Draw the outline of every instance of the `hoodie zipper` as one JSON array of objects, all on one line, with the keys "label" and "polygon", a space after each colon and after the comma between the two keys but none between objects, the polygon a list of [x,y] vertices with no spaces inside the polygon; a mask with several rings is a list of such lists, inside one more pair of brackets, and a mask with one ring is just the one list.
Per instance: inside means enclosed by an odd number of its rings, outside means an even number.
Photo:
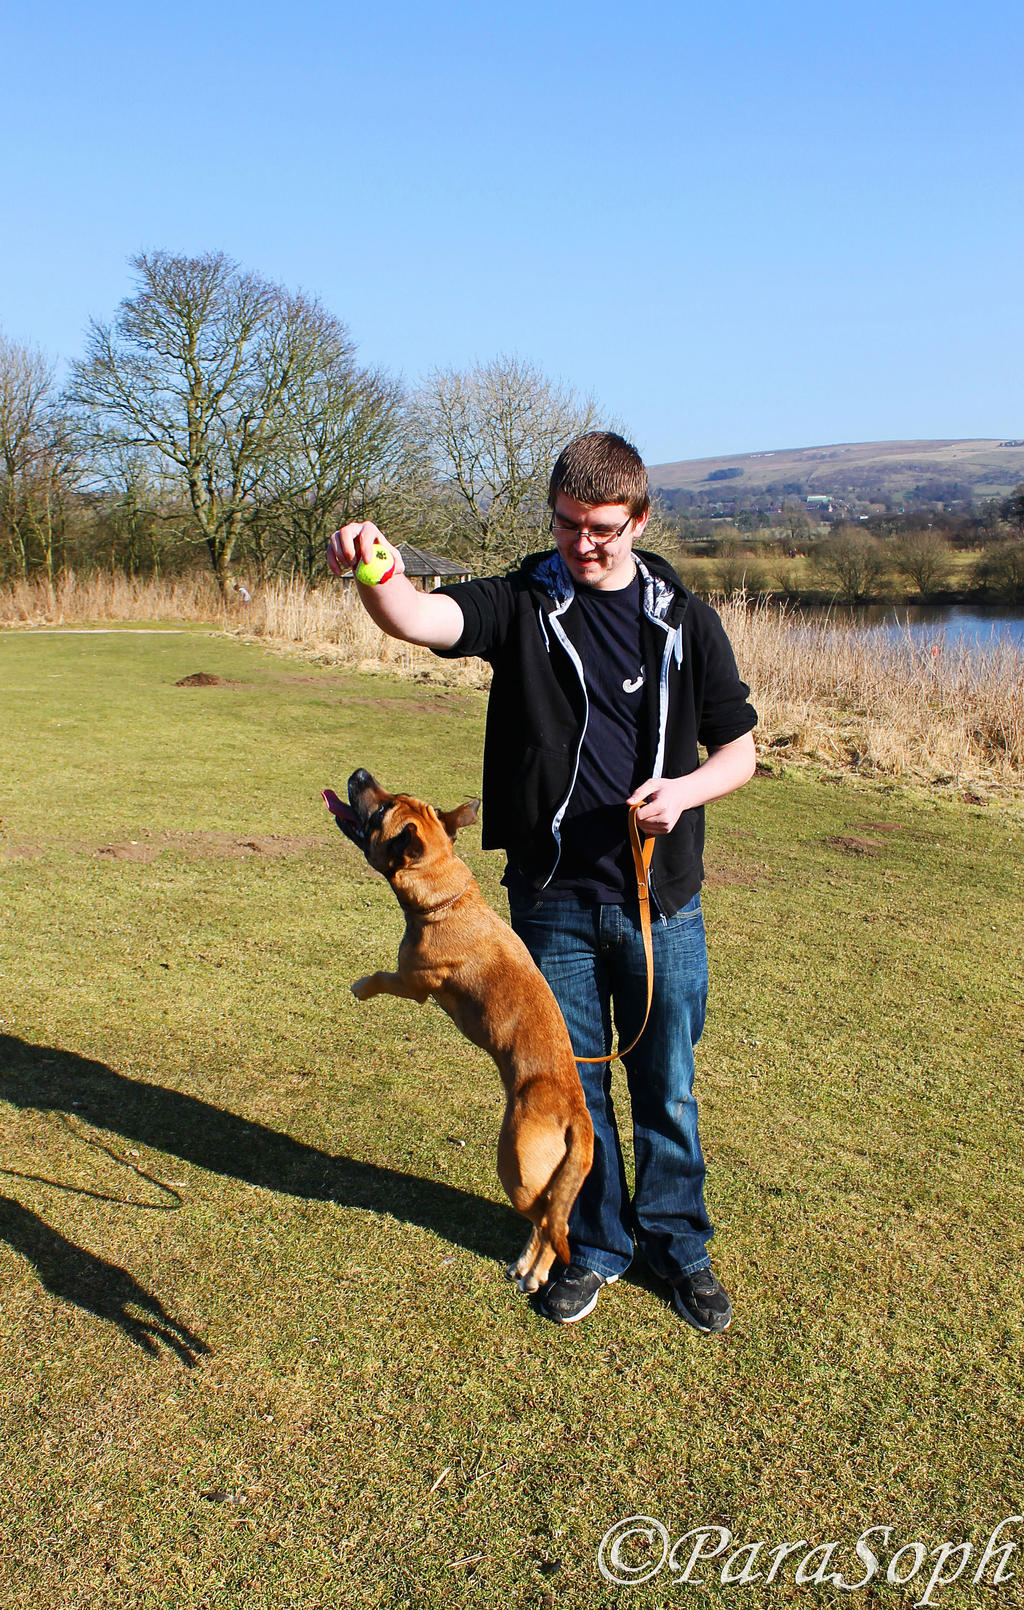
[{"label": "hoodie zipper", "polygon": [[[665,631],[666,635],[659,680],[659,704],[658,745],[651,776],[659,779],[663,774],[665,749],[667,734],[668,699],[668,683],[672,659],[675,658],[677,666],[682,666],[682,626],[673,628],[663,621],[645,611],[648,619]],[[657,886],[652,865],[648,873],[648,885],[652,903],[660,911],[660,903],[657,898]]]},{"label": "hoodie zipper", "polygon": [[[565,651],[577,674],[584,700],[584,719],[581,727],[568,789],[552,820],[551,829],[556,848],[555,861],[540,888],[547,888],[555,875],[561,856],[562,846],[560,830],[563,818],[577,781],[581,751],[589,724],[590,705],[582,663],[579,654],[562,627],[560,617],[573,601],[574,593],[570,592],[568,596],[552,610],[547,618],[558,641]],[[543,609],[539,611],[541,628],[550,655],[550,648]]]},{"label": "hoodie zipper", "polygon": [[[552,820],[551,831],[556,847],[556,855],[550,871],[540,888],[547,888],[554,876],[560,861],[562,848],[560,827],[577,781],[581,753],[589,723],[590,706],[582,662],[578,653],[562,626],[560,618],[574,599],[574,588],[546,617],[543,609],[537,609],[542,636],[550,655],[550,642],[547,629],[548,622],[576,671],[584,698],[584,720],[580,731],[569,787]],[[647,583],[653,584],[650,573],[640,560],[636,559],[642,591],[642,612],[646,619],[663,630],[666,636],[659,677],[658,744],[651,776],[662,776],[667,729],[668,699],[668,682],[673,655],[679,667],[682,662],[682,627],[673,628],[647,607]],[[650,892],[655,897],[655,883],[650,879]]]}]

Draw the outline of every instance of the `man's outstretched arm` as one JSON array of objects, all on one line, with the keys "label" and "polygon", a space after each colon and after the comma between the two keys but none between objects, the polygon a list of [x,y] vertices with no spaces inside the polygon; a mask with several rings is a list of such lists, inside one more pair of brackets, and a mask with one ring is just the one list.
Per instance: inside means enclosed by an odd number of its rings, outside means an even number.
[{"label": "man's outstretched arm", "polygon": [[334,533],[328,543],[327,560],[329,568],[336,577],[353,570],[361,561],[369,559],[374,545],[378,544],[394,555],[396,569],[387,581],[374,585],[357,584],[361,602],[378,627],[392,637],[432,649],[452,648],[463,634],[464,615],[455,600],[443,594],[425,593],[416,588],[405,574],[401,555],[383,536],[373,522],[352,522]]}]

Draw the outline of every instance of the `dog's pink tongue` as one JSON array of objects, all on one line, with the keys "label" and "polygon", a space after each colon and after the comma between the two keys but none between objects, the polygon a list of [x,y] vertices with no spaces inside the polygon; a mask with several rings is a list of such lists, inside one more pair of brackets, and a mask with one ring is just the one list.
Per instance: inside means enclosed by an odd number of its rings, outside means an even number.
[{"label": "dog's pink tongue", "polygon": [[354,823],[358,821],[355,811],[346,803],[342,801],[332,789],[326,787],[322,792],[322,796],[328,808],[339,822],[344,821]]}]

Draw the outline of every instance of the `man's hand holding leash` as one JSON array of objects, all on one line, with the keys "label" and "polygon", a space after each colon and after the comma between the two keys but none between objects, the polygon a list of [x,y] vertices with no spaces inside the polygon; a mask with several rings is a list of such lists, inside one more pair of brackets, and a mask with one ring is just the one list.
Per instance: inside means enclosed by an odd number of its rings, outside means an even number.
[{"label": "man's hand holding leash", "polygon": [[637,824],[646,836],[664,835],[672,831],[683,812],[730,793],[750,779],[756,767],[755,740],[749,733],[709,753],[707,761],[694,772],[678,778],[650,778],[639,786],[626,802],[629,806],[638,805]]}]

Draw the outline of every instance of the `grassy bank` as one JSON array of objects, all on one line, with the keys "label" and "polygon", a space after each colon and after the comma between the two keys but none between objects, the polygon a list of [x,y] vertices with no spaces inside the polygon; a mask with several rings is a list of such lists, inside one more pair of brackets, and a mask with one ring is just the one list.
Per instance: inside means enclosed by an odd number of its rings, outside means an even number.
[{"label": "grassy bank", "polygon": [[[734,539],[726,552],[717,554],[685,551],[678,557],[677,568],[686,585],[704,595],[744,589],[749,595],[770,594],[777,598],[827,606],[836,602],[836,582],[808,552],[785,552],[783,545]],[[950,547],[942,549],[941,566],[932,585],[936,591],[925,599],[916,585],[901,578],[891,565],[867,589],[874,602],[904,605],[933,601],[964,602],[973,599],[999,603],[984,587],[982,573],[986,555]]]},{"label": "grassy bank", "polygon": [[[668,1576],[628,1589],[610,1587],[595,1567],[600,1537],[622,1516],[650,1513],[676,1535],[705,1522],[726,1524],[739,1542],[843,1539],[836,1569],[857,1580],[853,1543],[866,1526],[891,1525],[891,1545],[980,1539],[1021,1504],[1022,1132],[1016,1096],[1024,1039],[1019,818],[863,784],[843,789],[794,771],[713,806],[706,906],[713,966],[712,1006],[698,1071],[717,1268],[737,1298],[735,1326],[720,1340],[683,1330],[641,1270],[609,1292],[590,1321],[565,1331],[543,1324],[500,1272],[523,1233],[493,1177],[500,1103],[496,1073],[435,1008],[352,1001],[347,981],[394,956],[401,925],[397,904],[330,824],[317,793],[359,763],[447,805],[479,790],[483,693],[294,662],[200,627],[168,634],[6,634],[0,641],[3,751],[0,1079],[2,1333],[0,1337],[0,1602],[38,1607],[253,1610],[350,1606],[666,1606],[684,1593]],[[710,1603],[837,1603],[837,1590],[781,1581],[723,1588],[706,1567]],[[1010,1604],[1013,1590],[954,1586],[935,1595],[938,1605]],[[925,1578],[841,1600],[908,1610]],[[463,851],[500,909],[499,867],[470,832]]]}]

